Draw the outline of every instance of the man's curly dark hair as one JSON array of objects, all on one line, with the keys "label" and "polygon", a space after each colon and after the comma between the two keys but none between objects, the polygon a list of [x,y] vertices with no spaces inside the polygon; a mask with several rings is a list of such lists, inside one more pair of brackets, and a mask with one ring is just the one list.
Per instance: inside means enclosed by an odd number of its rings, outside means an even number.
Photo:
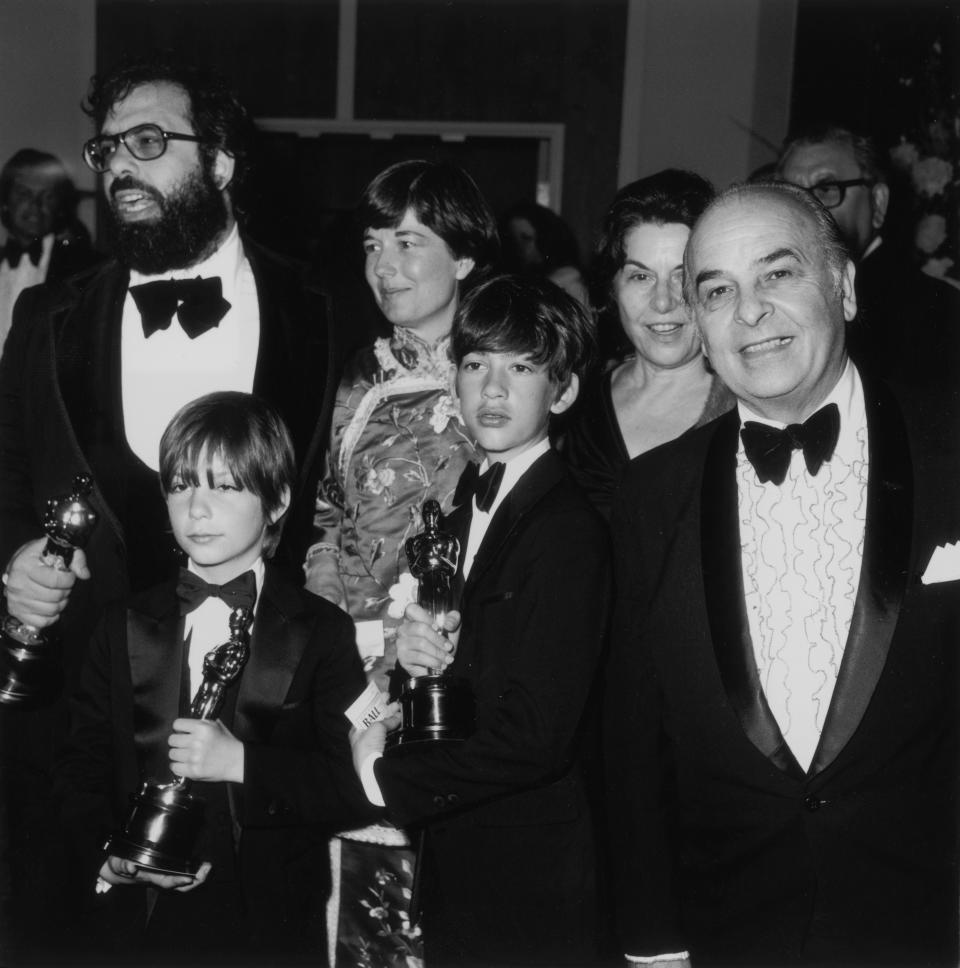
[{"label": "man's curly dark hair", "polygon": [[214,72],[182,60],[169,51],[156,51],[149,54],[125,59],[109,71],[93,76],[83,109],[94,121],[98,131],[102,129],[106,117],[114,106],[129,95],[135,88],[148,84],[167,83],[180,87],[187,95],[190,121],[195,133],[204,140],[198,146],[204,164],[209,170],[218,148],[234,158],[235,170],[229,189],[234,208],[241,209],[240,198],[250,167],[255,131],[250,115],[226,80]]}]

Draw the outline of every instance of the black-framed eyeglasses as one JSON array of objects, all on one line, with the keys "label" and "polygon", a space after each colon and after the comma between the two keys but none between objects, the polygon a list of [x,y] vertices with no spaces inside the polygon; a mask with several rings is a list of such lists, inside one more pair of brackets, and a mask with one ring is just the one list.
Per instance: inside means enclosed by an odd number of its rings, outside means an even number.
[{"label": "black-framed eyeglasses", "polygon": [[873,187],[874,181],[864,178],[853,179],[836,181],[825,180],[810,186],[807,190],[812,194],[828,209],[833,209],[840,206],[844,201],[847,189],[856,186],[864,186]]},{"label": "black-framed eyeglasses", "polygon": [[165,131],[155,124],[145,123],[131,128],[121,133],[110,135],[102,134],[89,139],[83,146],[83,158],[88,167],[98,173],[103,173],[108,169],[111,159],[122,143],[135,159],[143,161],[155,160],[166,152],[168,141],[174,140],[202,142],[202,138],[192,135]]}]

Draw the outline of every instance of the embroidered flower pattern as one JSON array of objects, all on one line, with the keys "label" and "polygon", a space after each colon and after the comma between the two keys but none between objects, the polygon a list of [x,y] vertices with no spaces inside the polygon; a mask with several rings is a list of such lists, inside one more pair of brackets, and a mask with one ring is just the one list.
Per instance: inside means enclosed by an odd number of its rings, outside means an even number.
[{"label": "embroidered flower pattern", "polygon": [[340,548],[340,571],[347,597],[346,608],[355,620],[381,619],[391,628],[401,620],[405,603],[391,593],[397,585],[406,590],[410,581],[403,548],[406,539],[421,529],[420,511],[425,500],[435,498],[448,511],[457,480],[466,463],[477,455],[465,431],[453,385],[454,369],[449,357],[449,338],[429,346],[411,330],[396,326],[392,337],[380,339],[354,361],[338,389],[327,475],[319,487],[314,519],[314,540]]},{"label": "embroidered flower pattern", "polygon": [[418,582],[410,572],[403,572],[400,576],[398,582],[391,586],[388,592],[390,603],[388,607],[388,615],[397,620],[402,619],[406,606],[416,600],[418,591]]}]

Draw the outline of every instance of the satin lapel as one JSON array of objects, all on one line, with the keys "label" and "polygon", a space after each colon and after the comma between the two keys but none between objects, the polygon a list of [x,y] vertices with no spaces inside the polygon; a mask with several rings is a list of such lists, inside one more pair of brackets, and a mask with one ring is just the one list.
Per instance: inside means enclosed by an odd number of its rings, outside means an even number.
[{"label": "satin lapel", "polygon": [[234,733],[244,741],[265,742],[269,740],[277,712],[285,702],[295,673],[303,656],[311,631],[311,623],[302,615],[303,609],[296,594],[279,579],[273,568],[268,567],[262,593],[262,600],[257,608],[251,639],[251,652],[240,683],[234,719]]},{"label": "satin lapel", "polygon": [[114,262],[97,273],[80,291],[73,288],[63,308],[55,311],[53,322],[56,345],[56,367],[66,421],[72,428],[79,449],[88,463],[91,474],[109,509],[108,518],[120,535],[122,530],[112,510],[121,503],[122,485],[117,478],[118,464],[115,458],[115,442],[123,432],[120,351],[122,312],[128,281],[128,272]]},{"label": "satin lapel", "polygon": [[502,548],[529,509],[549,490],[563,478],[565,471],[559,457],[553,451],[549,451],[534,462],[532,466],[523,474],[497,509],[484,536],[472,565],[470,574],[465,584],[466,594],[477,583],[496,560]]},{"label": "satin lapel", "polygon": [[[245,238],[244,249],[250,263],[256,284],[261,334],[253,390],[277,408],[289,426],[299,466],[305,466],[308,450],[314,457],[313,438],[317,429],[316,385],[321,385],[323,399],[332,402],[336,387],[331,370],[325,297],[320,291],[308,285],[299,267],[262,250]],[[319,368],[309,374],[310,386],[303,386],[301,376],[307,367]],[[318,342],[323,344],[323,360],[318,351]]]},{"label": "satin lapel", "polygon": [[705,463],[701,499],[701,556],[706,607],[714,651],[723,687],[750,742],[785,773],[802,778],[803,772],[785,741],[764,695],[757,670],[745,607],[739,535],[736,455],[738,446],[739,414],[735,409],[721,419],[710,444]]},{"label": "satin lapel", "polygon": [[179,712],[181,680],[184,660],[183,639],[184,622],[179,613],[173,584],[160,587],[143,605],[140,610],[129,610],[127,628],[128,652],[134,704],[134,740],[144,777],[166,781],[173,777],[169,770],[167,739]]},{"label": "satin lapel", "polygon": [[912,468],[905,426],[899,407],[889,390],[864,380],[869,452],[866,526],[860,579],[848,637],[836,684],[820,741],[810,768],[811,774],[822,771],[836,758],[860,723],[883,669],[904,596],[912,534],[913,499]]},{"label": "satin lapel", "polygon": [[463,565],[472,517],[471,507],[468,503],[456,508],[443,518],[441,527],[445,531],[454,535],[459,542],[458,567],[452,585],[454,604],[458,607],[463,595],[464,586]]}]

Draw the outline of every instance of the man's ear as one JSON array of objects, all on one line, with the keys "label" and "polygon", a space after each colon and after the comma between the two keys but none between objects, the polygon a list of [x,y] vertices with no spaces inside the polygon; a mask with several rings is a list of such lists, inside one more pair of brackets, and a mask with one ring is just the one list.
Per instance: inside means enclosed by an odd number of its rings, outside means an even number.
[{"label": "man's ear", "polygon": [[235,168],[235,157],[222,149],[217,149],[212,170],[213,179],[217,187],[220,191],[224,191],[231,183],[233,179]]},{"label": "man's ear", "polygon": [[879,230],[884,225],[889,203],[889,186],[881,181],[872,186],[871,191],[872,215],[872,226],[875,230]]},{"label": "man's ear", "polygon": [[855,318],[857,309],[857,302],[854,284],[856,269],[853,261],[848,259],[841,274],[840,285],[842,302],[845,321],[850,322]]},{"label": "man's ear", "polygon": [[568,384],[564,390],[558,396],[550,408],[550,412],[555,415],[561,414],[568,410],[576,400],[579,392],[579,377],[575,374],[571,374]]},{"label": "man's ear", "polygon": [[281,494],[280,503],[276,509],[269,515],[271,525],[276,523],[283,515],[289,507],[291,498],[291,492],[289,487],[285,486]]},{"label": "man's ear", "polygon": [[467,278],[474,269],[476,265],[475,260],[470,257],[464,257],[456,260],[456,280],[461,281]]}]

